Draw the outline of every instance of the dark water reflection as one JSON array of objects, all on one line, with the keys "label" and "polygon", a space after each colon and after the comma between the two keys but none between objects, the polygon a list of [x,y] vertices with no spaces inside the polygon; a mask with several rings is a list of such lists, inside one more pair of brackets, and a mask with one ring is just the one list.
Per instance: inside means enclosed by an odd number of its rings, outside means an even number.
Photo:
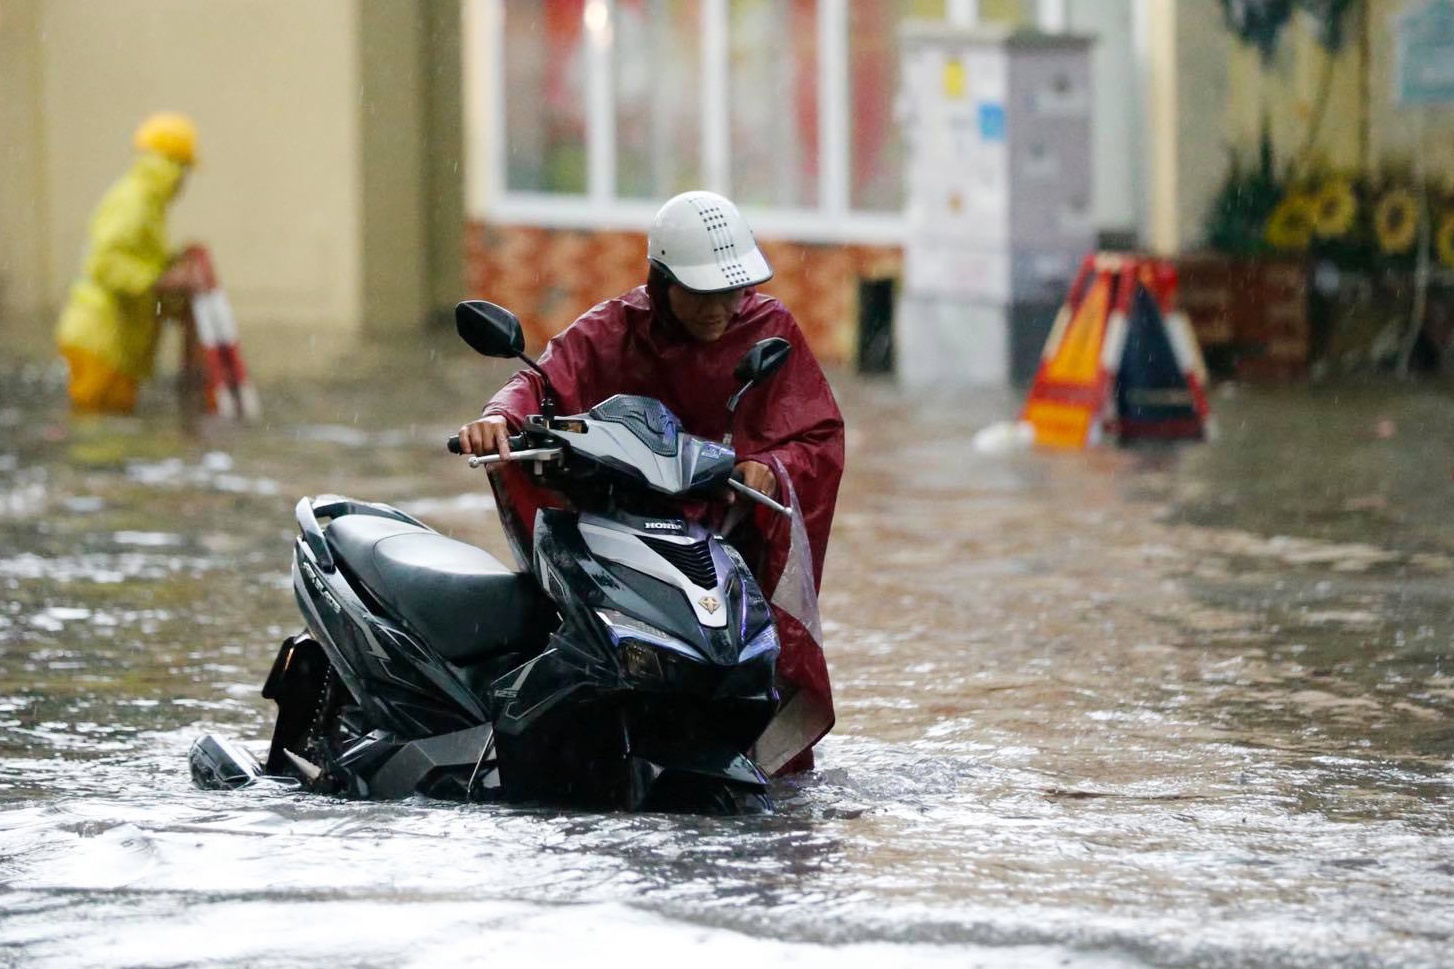
[{"label": "dark water reflection", "polygon": [[806,965],[1103,966],[1437,966],[1450,964],[1454,877],[1450,751],[1454,743],[1454,402],[1434,388],[1239,392],[1216,399],[1222,437],[1202,447],[1063,455],[975,449],[972,432],[1015,411],[1008,393],[918,403],[891,388],[839,377],[852,448],[823,604],[841,719],[815,773],[780,785],[777,817],[743,820],[580,815],[429,803],[352,804],[274,791],[225,796],[191,789],[184,750],[203,729],[260,739],[270,713],[256,691],[279,641],[297,626],[286,575],[296,497],[328,491],[394,502],[453,534],[506,554],[480,480],[439,446],[507,371],[440,341],[360,350],[321,385],[292,380],[267,386],[263,427],[181,426],[157,392],[134,420],[75,421],[66,416],[54,370],[9,366],[0,376],[0,966],[461,966],[487,951],[555,961],[621,961],[644,946],[718,966],[755,959]]}]

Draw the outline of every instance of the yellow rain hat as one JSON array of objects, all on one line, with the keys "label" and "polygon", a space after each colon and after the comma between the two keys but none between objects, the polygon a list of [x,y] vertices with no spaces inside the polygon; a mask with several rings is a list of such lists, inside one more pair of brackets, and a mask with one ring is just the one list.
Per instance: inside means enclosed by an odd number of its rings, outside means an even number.
[{"label": "yellow rain hat", "polygon": [[195,125],[189,117],[175,112],[160,112],[147,117],[134,132],[133,143],[136,150],[160,154],[182,165],[191,166],[196,163],[196,150],[197,134]]}]

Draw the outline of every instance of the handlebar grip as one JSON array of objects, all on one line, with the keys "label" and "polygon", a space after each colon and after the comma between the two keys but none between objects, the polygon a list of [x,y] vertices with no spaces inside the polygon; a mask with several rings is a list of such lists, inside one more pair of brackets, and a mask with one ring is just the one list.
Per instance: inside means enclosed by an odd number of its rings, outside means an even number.
[{"label": "handlebar grip", "polygon": [[[459,435],[452,435],[446,442],[447,449],[451,454],[462,455],[463,453]],[[524,449],[527,445],[525,434],[519,434],[508,437],[508,446],[513,450]]]}]

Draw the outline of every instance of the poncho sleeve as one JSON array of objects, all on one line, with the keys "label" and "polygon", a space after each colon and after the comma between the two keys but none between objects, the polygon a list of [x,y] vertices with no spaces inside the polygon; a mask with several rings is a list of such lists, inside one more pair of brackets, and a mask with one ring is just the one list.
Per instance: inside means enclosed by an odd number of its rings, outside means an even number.
[{"label": "poncho sleeve", "polygon": [[[793,345],[788,364],[757,394],[745,399],[735,442],[739,460],[758,460],[778,474],[785,471],[804,510],[804,523],[813,554],[814,588],[820,584],[825,553],[844,464],[844,422],[826,378],[801,333],[786,309],[780,310],[790,324],[780,332]],[[770,532],[784,532],[784,521],[764,514],[758,520]],[[787,492],[780,484],[780,495]]]},{"label": "poncho sleeve", "polygon": [[91,247],[86,266],[87,274],[106,290],[126,298],[139,298],[152,289],[166,268],[165,250],[148,244],[148,240],[158,237],[165,230],[156,223],[157,214],[141,200],[114,192],[95,219],[91,229]]}]

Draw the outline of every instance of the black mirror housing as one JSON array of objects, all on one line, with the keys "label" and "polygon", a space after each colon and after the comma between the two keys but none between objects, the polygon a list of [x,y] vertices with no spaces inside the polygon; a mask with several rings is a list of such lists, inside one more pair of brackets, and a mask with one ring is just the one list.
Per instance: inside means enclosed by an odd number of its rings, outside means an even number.
[{"label": "black mirror housing", "polygon": [[510,311],[498,305],[482,300],[471,300],[458,303],[455,309],[455,321],[458,334],[468,345],[482,355],[499,358],[518,358],[524,354],[524,341],[523,330],[517,317]]},{"label": "black mirror housing", "polygon": [[787,361],[791,353],[791,345],[786,339],[779,337],[771,337],[758,342],[741,359],[734,370],[734,376],[743,383],[756,383],[777,372]]},{"label": "black mirror housing", "polygon": [[[791,345],[785,338],[771,337],[758,342],[740,360],[732,374],[743,384],[729,399],[727,407],[729,414],[734,414],[744,394],[751,388],[782,368],[791,354]],[[730,444],[731,438],[730,431],[725,440]]]}]

